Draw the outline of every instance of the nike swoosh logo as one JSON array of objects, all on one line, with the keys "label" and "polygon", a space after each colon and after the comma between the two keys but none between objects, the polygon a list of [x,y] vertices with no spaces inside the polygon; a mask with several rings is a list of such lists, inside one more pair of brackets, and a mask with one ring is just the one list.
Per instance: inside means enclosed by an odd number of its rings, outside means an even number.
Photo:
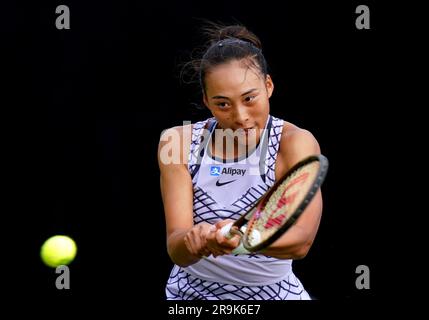
[{"label": "nike swoosh logo", "polygon": [[237,180],[235,179],[233,180],[232,180],[224,182],[221,183],[221,181],[220,183],[218,179],[216,182],[216,186],[217,186],[219,187],[233,182]]}]

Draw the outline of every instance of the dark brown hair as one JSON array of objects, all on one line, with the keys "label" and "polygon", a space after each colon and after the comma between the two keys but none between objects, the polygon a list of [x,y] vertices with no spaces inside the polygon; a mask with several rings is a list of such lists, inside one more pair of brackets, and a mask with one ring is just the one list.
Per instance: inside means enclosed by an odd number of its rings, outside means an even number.
[{"label": "dark brown hair", "polygon": [[262,48],[261,43],[258,37],[244,26],[240,25],[231,25],[227,26],[211,22],[208,22],[206,26],[202,28],[204,34],[208,39],[204,47],[199,52],[200,57],[195,58],[185,64],[182,70],[182,76],[188,72],[188,69],[191,69],[193,79],[197,78],[202,90],[205,92],[205,76],[208,71],[215,66],[235,60],[243,60],[250,67],[256,68],[265,79],[267,72],[267,64],[262,52]]}]

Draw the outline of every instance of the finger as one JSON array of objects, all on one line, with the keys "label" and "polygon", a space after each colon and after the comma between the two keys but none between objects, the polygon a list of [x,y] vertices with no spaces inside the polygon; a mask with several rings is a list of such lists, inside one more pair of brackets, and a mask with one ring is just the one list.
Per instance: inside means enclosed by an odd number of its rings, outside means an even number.
[{"label": "finger", "polygon": [[224,226],[234,221],[230,219],[225,219],[227,220],[222,220],[216,223],[215,225],[217,229],[221,229]]},{"label": "finger", "polygon": [[207,248],[214,257],[215,255],[215,257],[223,254],[223,251],[215,241],[212,241],[207,243]]},{"label": "finger", "polygon": [[200,253],[202,257],[207,257],[211,255],[211,252],[207,249],[206,248],[202,250],[201,251]]},{"label": "finger", "polygon": [[240,244],[241,240],[241,236],[236,234],[228,241],[233,245],[234,249],[235,248]]},{"label": "finger", "polygon": [[222,248],[225,249],[233,249],[238,246],[238,245],[240,241],[240,237],[239,235],[235,235],[230,239],[225,238],[223,235],[220,231],[216,232],[216,241],[222,246],[227,248]]},{"label": "finger", "polygon": [[200,240],[199,242],[199,237],[195,235],[195,230],[191,230],[187,235],[186,237],[189,244],[190,249],[190,253],[197,256],[200,254],[198,252],[201,247]]},{"label": "finger", "polygon": [[215,258],[219,256],[221,256],[225,254],[225,252],[217,250],[218,251],[216,251],[212,253]]},{"label": "finger", "polygon": [[199,232],[199,236],[201,244],[202,247],[206,246],[207,241],[207,237],[209,233],[208,229],[205,225],[205,227],[200,227]]},{"label": "finger", "polygon": [[194,249],[193,241],[191,239],[188,234],[187,234],[184,239],[184,242],[187,249],[191,255],[197,255],[197,254]]},{"label": "finger", "polygon": [[212,241],[216,241],[216,232],[217,230],[214,224],[207,232],[206,236],[206,240],[209,242]]}]

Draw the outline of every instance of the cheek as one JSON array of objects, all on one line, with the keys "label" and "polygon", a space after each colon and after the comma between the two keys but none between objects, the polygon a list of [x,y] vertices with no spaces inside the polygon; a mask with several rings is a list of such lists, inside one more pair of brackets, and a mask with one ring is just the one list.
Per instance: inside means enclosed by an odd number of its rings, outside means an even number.
[{"label": "cheek", "polygon": [[269,107],[268,100],[266,99],[261,99],[255,108],[252,109],[252,114],[257,117],[261,117],[265,115],[265,114],[269,112]]},{"label": "cheek", "polygon": [[228,115],[223,115],[220,117],[218,117],[219,122],[223,123],[228,124],[231,122],[231,117]]},{"label": "cheek", "polygon": [[216,110],[213,110],[212,113],[214,117],[219,121],[217,122],[224,123],[228,123],[226,122],[230,121],[231,115],[229,113]]},{"label": "cheek", "polygon": [[268,101],[265,101],[259,105],[257,109],[256,108],[252,114],[253,118],[255,119],[259,126],[264,126],[265,124],[266,118],[268,117],[269,113],[269,106]]}]

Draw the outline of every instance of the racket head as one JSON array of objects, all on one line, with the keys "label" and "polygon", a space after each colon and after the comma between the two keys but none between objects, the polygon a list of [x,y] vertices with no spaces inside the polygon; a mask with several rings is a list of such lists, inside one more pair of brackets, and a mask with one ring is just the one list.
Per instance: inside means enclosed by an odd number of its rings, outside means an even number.
[{"label": "racket head", "polygon": [[314,155],[306,158],[295,165],[278,181],[273,185],[267,193],[246,216],[248,221],[246,230],[243,235],[242,240],[244,248],[252,252],[258,251],[270,245],[275,241],[294,224],[314,197],[324,180],[326,176],[329,164],[327,158],[322,155]]}]

